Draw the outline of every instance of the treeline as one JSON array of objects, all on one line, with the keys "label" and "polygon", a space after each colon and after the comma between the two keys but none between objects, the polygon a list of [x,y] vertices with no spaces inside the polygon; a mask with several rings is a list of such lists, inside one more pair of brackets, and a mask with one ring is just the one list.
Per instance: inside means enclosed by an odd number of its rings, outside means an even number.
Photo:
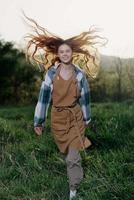
[{"label": "treeline", "polygon": [[36,93],[37,89],[36,85],[37,85],[40,74],[37,69],[27,62],[26,63],[25,55],[23,51],[16,48],[15,48],[13,43],[9,42],[0,41],[0,104],[15,103],[31,103],[35,100],[37,95]]},{"label": "treeline", "polygon": [[92,101],[97,102],[117,101],[118,102],[129,100],[130,101],[134,101],[134,59],[121,59],[120,57],[116,57],[116,59],[110,63],[109,64],[110,66],[106,68],[105,66],[101,66],[101,69],[99,73],[97,78],[94,80],[89,80],[91,91],[91,93]]},{"label": "treeline", "polygon": [[[41,82],[44,76],[44,72],[39,72],[38,67],[32,65],[27,62],[25,56],[24,51],[19,49],[15,48],[13,43],[1,40],[0,43],[0,104],[13,104],[20,103],[24,104],[35,103],[37,100]],[[102,66],[97,78],[94,80],[90,79],[89,81],[91,93],[91,98],[93,102],[119,101],[122,101],[130,99],[133,100],[134,98],[134,66],[128,64],[124,66],[122,59],[118,58],[118,61],[111,66],[107,69]]]}]

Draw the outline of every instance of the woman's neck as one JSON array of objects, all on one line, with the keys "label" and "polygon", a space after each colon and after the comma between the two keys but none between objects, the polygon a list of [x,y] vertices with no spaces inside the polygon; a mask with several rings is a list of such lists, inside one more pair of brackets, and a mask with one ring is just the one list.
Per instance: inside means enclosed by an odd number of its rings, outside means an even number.
[{"label": "woman's neck", "polygon": [[71,69],[73,67],[72,63],[67,64],[63,63],[61,63],[61,68],[67,70]]}]

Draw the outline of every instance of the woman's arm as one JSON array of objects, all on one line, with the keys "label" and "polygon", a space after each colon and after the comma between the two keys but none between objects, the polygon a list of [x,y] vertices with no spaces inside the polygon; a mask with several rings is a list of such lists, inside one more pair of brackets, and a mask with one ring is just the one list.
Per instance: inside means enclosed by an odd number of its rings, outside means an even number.
[{"label": "woman's arm", "polygon": [[48,70],[45,76],[44,81],[43,80],[40,88],[40,90],[37,104],[35,108],[34,119],[34,127],[41,127],[39,126],[44,127],[45,125],[45,121],[47,116],[48,110],[50,104],[51,98],[51,86],[50,86],[51,84],[50,71]]},{"label": "woman's arm", "polygon": [[81,106],[83,114],[83,118],[86,125],[88,125],[91,120],[91,112],[90,97],[90,91],[89,84],[84,73],[83,72],[83,76],[81,80],[81,95],[79,99],[79,102]]}]

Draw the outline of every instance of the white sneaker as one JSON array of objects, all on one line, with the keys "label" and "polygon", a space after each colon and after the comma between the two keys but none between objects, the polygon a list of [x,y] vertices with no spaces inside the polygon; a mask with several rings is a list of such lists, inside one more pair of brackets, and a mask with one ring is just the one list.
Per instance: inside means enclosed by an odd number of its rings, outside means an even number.
[{"label": "white sneaker", "polygon": [[70,190],[70,199],[68,200],[72,200],[75,196],[76,198],[76,190],[72,190],[74,191]]}]

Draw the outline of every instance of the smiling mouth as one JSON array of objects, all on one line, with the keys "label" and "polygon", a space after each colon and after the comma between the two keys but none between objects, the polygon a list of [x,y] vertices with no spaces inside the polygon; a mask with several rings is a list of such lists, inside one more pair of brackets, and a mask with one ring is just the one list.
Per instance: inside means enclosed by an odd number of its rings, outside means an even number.
[{"label": "smiling mouth", "polygon": [[63,57],[63,59],[68,59],[68,57]]}]

